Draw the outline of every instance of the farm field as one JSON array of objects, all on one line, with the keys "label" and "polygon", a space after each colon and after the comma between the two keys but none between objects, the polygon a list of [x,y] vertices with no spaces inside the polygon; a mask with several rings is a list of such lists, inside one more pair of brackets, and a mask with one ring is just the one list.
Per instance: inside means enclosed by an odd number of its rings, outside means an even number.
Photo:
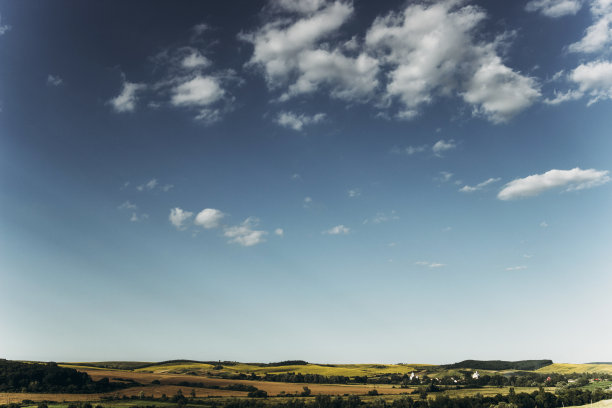
[{"label": "farm field", "polygon": [[612,374],[612,364],[575,364],[555,363],[536,370],[537,373],[557,373],[561,374],[580,373],[603,373]]}]

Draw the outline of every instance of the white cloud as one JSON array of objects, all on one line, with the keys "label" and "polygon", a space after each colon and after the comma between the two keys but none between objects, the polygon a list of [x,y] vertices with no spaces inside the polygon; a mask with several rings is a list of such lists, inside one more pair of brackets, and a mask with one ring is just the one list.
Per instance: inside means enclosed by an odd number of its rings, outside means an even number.
[{"label": "white cloud", "polygon": [[549,226],[547,222],[545,221],[543,221],[538,225],[543,228],[547,228]]},{"label": "white cloud", "polygon": [[373,223],[374,224],[379,224],[381,223],[399,219],[397,215],[395,210],[394,210],[389,213],[382,212],[378,212],[374,217],[367,219],[363,220],[363,224]]},{"label": "white cloud", "polygon": [[459,189],[460,192],[468,193],[476,191],[481,190],[488,185],[497,182],[501,180],[501,178],[490,178],[474,186],[470,186],[466,185]]},{"label": "white cloud", "polygon": [[442,153],[449,150],[456,148],[456,145],[453,139],[447,141],[443,140],[438,141],[433,145],[432,150],[436,156],[441,156]]},{"label": "white cloud", "polygon": [[304,208],[309,208],[313,201],[314,200],[310,197],[308,196],[304,198],[303,203]]},{"label": "white cloud", "polygon": [[523,270],[527,269],[527,266],[522,265],[520,266],[508,267],[504,269],[507,271],[512,271]]},{"label": "white cloud", "polygon": [[172,90],[172,94],[171,103],[175,106],[190,106],[201,107],[210,105],[220,100],[224,96],[225,92],[221,87],[217,79],[213,77],[197,75],[197,76],[176,86]]},{"label": "white cloud", "polygon": [[162,185],[161,189],[163,192],[167,192],[171,190],[173,187],[174,189],[174,185],[171,184],[167,184],[163,186]]},{"label": "white cloud", "polygon": [[139,191],[152,190],[158,185],[158,183],[157,179],[153,178],[147,182],[136,187],[136,189]]},{"label": "white cloud", "polygon": [[604,50],[612,41],[612,1],[608,0],[593,0],[590,7],[591,14],[595,20],[593,24],[586,29],[584,37],[579,41],[570,45],[568,48],[570,52],[589,53],[598,52]]},{"label": "white cloud", "polygon": [[323,234],[334,235],[344,235],[349,234],[351,230],[347,227],[343,225],[338,225],[328,229],[330,230],[323,231]]},{"label": "white cloud", "polygon": [[63,82],[62,78],[56,75],[49,74],[47,78],[47,85],[54,86],[59,86],[63,84]]},{"label": "white cloud", "polygon": [[301,175],[297,173],[295,173],[291,175],[291,179],[294,180],[299,180],[301,179]]},{"label": "white cloud", "polygon": [[181,64],[183,68],[191,69],[196,68],[203,68],[207,67],[211,64],[210,60],[209,60],[198,51],[193,49],[191,53],[190,53],[182,59]]},{"label": "white cloud", "polygon": [[140,222],[148,219],[149,217],[149,215],[144,213],[142,214],[138,214],[135,212],[133,212],[130,219],[131,222]]},{"label": "white cloud", "polygon": [[2,35],[4,34],[12,28],[8,25],[2,25],[1,23],[2,19],[0,14],[0,35]]},{"label": "white cloud", "polygon": [[117,207],[118,209],[123,210],[125,209],[130,210],[135,210],[138,208],[137,205],[136,205],[132,203],[128,200],[129,201],[126,201]]},{"label": "white cloud", "polygon": [[409,146],[405,148],[405,153],[408,155],[412,155],[418,153],[423,152],[428,149],[428,146],[427,145],[423,145],[421,146]]},{"label": "white cloud", "polygon": [[497,52],[509,35],[503,35],[491,43],[477,40],[476,30],[487,16],[481,8],[472,5],[462,6],[463,2],[450,0],[432,3],[410,4],[403,11],[376,18],[366,35],[366,44],[371,52],[377,55],[389,72],[385,95],[388,102],[398,100],[402,107],[397,116],[402,119],[410,119],[418,115],[422,106],[432,103],[437,97],[459,95],[474,108],[474,113],[483,115],[494,123],[504,122],[533,103],[540,96],[536,81],[519,73],[504,65]]},{"label": "white cloud", "polygon": [[224,233],[224,237],[230,238],[229,243],[235,243],[244,246],[252,246],[260,243],[265,242],[265,235],[267,235],[266,231],[252,229],[258,225],[258,220],[253,217],[249,217],[239,225],[225,228]]},{"label": "white cloud", "polygon": [[355,198],[361,196],[361,189],[357,188],[353,188],[355,189],[349,189],[347,192],[348,197],[353,198]]},{"label": "white cloud", "polygon": [[595,61],[584,64],[581,64],[570,73],[570,80],[578,84],[578,89],[579,93],[589,95],[591,99],[588,104],[592,104],[601,99],[612,99],[612,62],[606,61]]},{"label": "white cloud", "polygon": [[122,90],[120,94],[116,97],[110,100],[109,103],[113,108],[117,112],[122,113],[127,112],[131,112],[135,110],[137,99],[137,93],[147,87],[143,84],[133,83],[128,82],[124,80]]},{"label": "white cloud", "polygon": [[274,230],[274,234],[278,236],[284,236],[284,230],[282,228],[278,228]]},{"label": "white cloud", "polygon": [[447,265],[444,264],[435,262],[423,261],[418,261],[414,264],[421,266],[425,266],[431,268],[439,268]]},{"label": "white cloud", "polygon": [[259,67],[263,72],[269,88],[273,90],[284,88],[280,100],[286,100],[297,95],[312,93],[324,87],[329,90],[331,97],[346,100],[364,100],[369,98],[378,84],[378,61],[364,53],[354,56],[346,56],[340,46],[332,49],[328,43],[322,44],[324,39],[332,35],[346,22],[353,12],[352,4],[342,1],[327,2],[319,1],[281,1],[276,3],[278,11],[284,11],[290,15],[276,16],[252,34],[241,34],[240,38],[253,44],[254,48],[249,65]]},{"label": "white cloud", "polygon": [[558,188],[565,188],[565,191],[581,190],[601,185],[610,181],[609,172],[592,169],[583,170],[579,168],[575,168],[570,170],[560,170],[554,169],[541,174],[531,175],[527,177],[513,180],[504,186],[497,196],[501,200],[509,200],[533,196],[535,196],[547,190]]},{"label": "white cloud", "polygon": [[525,9],[529,12],[539,12],[547,17],[556,18],[568,15],[574,15],[579,11],[582,6],[582,0],[532,0],[527,3]]},{"label": "white cloud", "polygon": [[447,182],[451,180],[453,176],[453,173],[445,171],[442,171],[439,173],[440,175],[441,176],[436,179],[440,181],[443,182]]},{"label": "white cloud", "polygon": [[467,90],[462,94],[465,101],[474,105],[474,113],[485,115],[492,123],[502,123],[506,122],[521,111],[530,106],[541,96],[537,83],[533,78],[524,76],[504,65],[499,57],[491,52],[481,58],[480,66],[467,84]]},{"label": "white cloud", "polygon": [[304,126],[320,123],[325,119],[326,115],[323,113],[318,113],[312,116],[301,114],[296,114],[292,112],[283,111],[279,113],[275,121],[279,125],[285,127],[290,128],[296,131],[302,131]]},{"label": "white cloud", "polygon": [[325,0],[278,0],[272,4],[277,7],[286,11],[303,13],[304,14],[312,13],[319,10],[325,3]]},{"label": "white cloud", "polygon": [[184,229],[186,225],[184,225],[187,220],[193,216],[193,212],[185,211],[178,207],[177,207],[170,210],[169,221],[178,229]]},{"label": "white cloud", "polygon": [[210,208],[206,208],[197,214],[194,223],[206,229],[211,229],[219,227],[220,221],[226,216],[223,212],[217,209]]}]

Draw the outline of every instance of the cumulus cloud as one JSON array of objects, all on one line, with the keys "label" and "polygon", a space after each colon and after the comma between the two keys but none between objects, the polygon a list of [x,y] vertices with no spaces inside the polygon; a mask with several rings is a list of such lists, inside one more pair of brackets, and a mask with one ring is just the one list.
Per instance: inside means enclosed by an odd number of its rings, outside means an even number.
[{"label": "cumulus cloud", "polygon": [[372,53],[376,54],[388,70],[388,81],[384,95],[389,102],[398,100],[401,106],[397,116],[403,119],[410,119],[418,115],[422,106],[432,103],[438,96],[461,95],[465,101],[473,106],[474,113],[484,116],[494,123],[505,122],[522,110],[533,104],[540,95],[536,81],[513,70],[505,65],[497,53],[507,36],[501,36],[493,42],[478,41],[475,32],[487,15],[482,9],[472,5],[462,6],[463,1],[442,1],[437,3],[410,4],[402,11],[377,18],[366,34],[366,44]]},{"label": "cumulus cloud", "polygon": [[606,61],[595,61],[584,64],[581,64],[570,73],[570,80],[578,85],[578,95],[587,95],[591,98],[588,104],[590,105],[602,99],[612,99],[612,62]]},{"label": "cumulus cloud", "polygon": [[55,86],[55,87],[59,86],[63,84],[63,82],[62,78],[57,75],[55,75],[49,74],[47,78],[47,85],[51,86]]},{"label": "cumulus cloud", "polygon": [[198,213],[195,219],[194,223],[206,229],[210,229],[217,228],[220,224],[221,220],[226,216],[221,210],[210,208],[206,208]]},{"label": "cumulus cloud", "polygon": [[337,225],[327,230],[323,231],[323,234],[332,235],[344,235],[349,234],[351,230],[347,227],[343,225]]},{"label": "cumulus cloud", "polygon": [[574,15],[582,8],[582,0],[532,0],[527,3],[525,9],[529,12],[539,12],[545,16],[553,18],[556,18],[568,15]]},{"label": "cumulus cloud", "polygon": [[554,91],[554,97],[545,98],[544,103],[551,105],[555,105],[569,101],[577,100],[588,96],[587,107],[601,100],[612,99],[612,62],[603,60],[596,60],[580,64],[568,74],[563,76],[565,79],[577,87],[564,91]]},{"label": "cumulus cloud", "polygon": [[331,36],[346,22],[353,12],[353,5],[344,1],[325,2],[321,1],[281,1],[276,3],[276,9],[280,14],[275,16],[253,33],[242,34],[240,38],[253,44],[253,54],[248,65],[256,67],[262,71],[271,90],[281,90],[280,100],[286,100],[302,94],[308,94],[324,88],[328,90],[331,97],[346,100],[367,100],[378,85],[378,61],[364,53],[348,56],[341,47],[331,47],[323,41]]},{"label": "cumulus cloud", "polygon": [[183,68],[191,69],[196,68],[203,68],[207,67],[211,65],[211,61],[204,56],[197,50],[191,50],[191,52],[182,59],[181,64]]},{"label": "cumulus cloud", "polygon": [[302,131],[305,126],[320,123],[325,119],[326,115],[323,113],[318,113],[314,115],[310,116],[303,114],[297,114],[292,112],[284,111],[279,113],[275,120],[278,125],[285,127],[290,128],[296,131]]},{"label": "cumulus cloud", "polygon": [[477,191],[481,190],[488,185],[497,182],[501,180],[501,178],[490,178],[474,186],[465,185],[460,189],[458,190],[461,192],[468,193]]},{"label": "cumulus cloud", "polygon": [[230,238],[229,243],[235,243],[244,246],[252,246],[260,243],[265,242],[266,231],[253,229],[258,225],[259,221],[253,217],[249,217],[240,224],[241,225],[227,227],[224,231],[224,237]]},{"label": "cumulus cloud", "polygon": [[120,94],[108,102],[116,112],[122,113],[127,112],[131,112],[135,110],[137,99],[137,93],[146,88],[145,84],[133,83],[124,80],[122,90]]},{"label": "cumulus cloud", "polygon": [[172,89],[171,103],[175,106],[191,106],[200,107],[210,105],[218,101],[224,96],[225,92],[221,87],[217,79],[215,77],[198,75],[193,78],[178,85]]},{"label": "cumulus cloud", "polygon": [[446,141],[444,140],[440,140],[435,143],[432,147],[432,149],[433,153],[437,156],[441,156],[442,153],[449,150],[456,148],[456,144],[455,143],[453,139]]},{"label": "cumulus cloud", "polygon": [[527,266],[522,265],[520,266],[508,267],[504,270],[508,271],[512,271],[523,270],[527,269]]},{"label": "cumulus cloud", "polygon": [[274,230],[274,234],[281,237],[284,236],[284,230],[282,228],[278,228]]},{"label": "cumulus cloud", "polygon": [[185,211],[178,207],[177,207],[170,210],[169,221],[178,229],[185,229],[185,222],[193,216],[193,212]]},{"label": "cumulus cloud", "polygon": [[612,43],[612,1],[608,0],[593,0],[590,7],[590,10],[594,20],[593,24],[586,29],[584,37],[579,41],[570,45],[567,49],[571,52],[588,53],[600,52]]},{"label": "cumulus cloud", "polygon": [[593,169],[589,169],[583,170],[579,168],[575,168],[570,170],[560,170],[554,169],[541,174],[530,175],[524,178],[516,179],[506,184],[496,197],[501,200],[510,200],[538,195],[547,190],[558,188],[564,188],[564,191],[572,191],[590,188],[601,185],[610,181],[609,171],[601,171]]}]

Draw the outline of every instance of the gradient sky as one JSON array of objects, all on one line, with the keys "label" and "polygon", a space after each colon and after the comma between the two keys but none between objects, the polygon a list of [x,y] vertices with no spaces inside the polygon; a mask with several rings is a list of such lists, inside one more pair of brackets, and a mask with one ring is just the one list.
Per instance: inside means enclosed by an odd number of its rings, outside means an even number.
[{"label": "gradient sky", "polygon": [[557,362],[611,361],[612,330],[612,182],[612,4],[609,0],[451,1],[399,1],[297,0],[217,2],[101,1],[0,1],[0,358],[62,361],[199,359],[204,360],[274,361],[301,358],[313,362],[452,362],[464,359],[513,359],[550,358]]}]

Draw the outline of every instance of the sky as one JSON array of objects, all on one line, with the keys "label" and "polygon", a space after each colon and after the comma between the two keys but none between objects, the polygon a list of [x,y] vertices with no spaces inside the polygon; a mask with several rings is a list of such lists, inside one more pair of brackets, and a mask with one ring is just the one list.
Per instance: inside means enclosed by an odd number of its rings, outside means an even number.
[{"label": "sky", "polygon": [[70,361],[198,359],[268,362],[297,359],[323,363],[447,363],[468,359],[551,359],[557,362],[611,361],[612,263],[612,0],[429,1],[285,0],[220,2],[118,1],[0,1],[0,356],[11,359]]}]

